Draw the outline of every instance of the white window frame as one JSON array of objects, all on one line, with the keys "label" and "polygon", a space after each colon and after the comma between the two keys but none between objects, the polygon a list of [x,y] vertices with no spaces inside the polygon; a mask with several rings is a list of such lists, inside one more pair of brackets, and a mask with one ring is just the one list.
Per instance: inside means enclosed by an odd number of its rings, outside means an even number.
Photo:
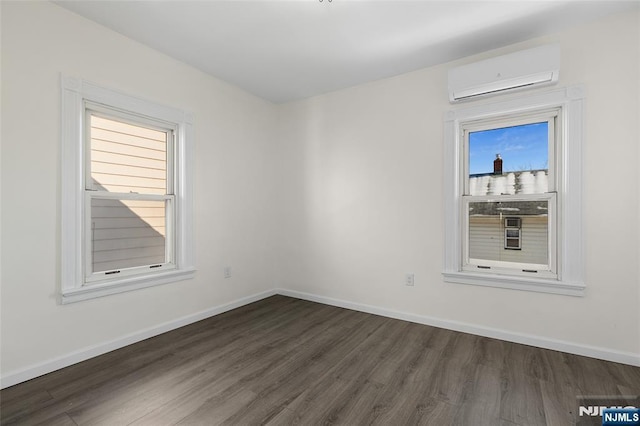
[{"label": "white window frame", "polygon": [[[444,189],[445,239],[443,278],[447,282],[579,296],[585,295],[582,233],[582,160],[584,91],[581,86],[571,86],[564,88],[546,91],[496,102],[488,101],[446,112],[444,119]],[[551,248],[555,249],[553,273],[543,277],[504,270],[497,271],[493,270],[482,271],[465,268],[467,225],[465,203],[467,165],[464,129],[473,127],[473,123],[481,123],[478,129],[493,121],[505,123],[515,117],[517,122],[519,117],[544,113],[554,109],[558,110],[555,147],[554,152],[550,151],[549,163],[554,163],[555,167],[549,167],[550,173],[558,173],[554,176],[549,175],[550,193],[538,195],[555,203],[556,217],[548,223],[555,228],[550,231],[550,235],[557,235],[557,242]],[[493,201],[501,196],[489,196]]]},{"label": "white window frame", "polygon": [[[533,112],[501,114],[497,119],[493,117],[460,122],[461,141],[463,145],[460,171],[463,186],[462,193],[463,211],[463,264],[462,269],[468,271],[479,271],[486,272],[489,268],[493,273],[521,276],[529,276],[534,272],[537,277],[556,278],[557,241],[556,224],[557,211],[556,206],[556,169],[558,168],[556,150],[560,146],[556,143],[561,129],[562,115],[560,108],[551,108]],[[469,169],[469,138],[471,133],[476,132],[531,124],[545,122],[548,126],[548,187],[546,193],[506,195],[471,195],[469,187],[470,180]],[[473,202],[501,202],[517,201],[546,201],[548,205],[548,260],[546,264],[536,264],[472,259],[469,252],[470,220],[469,213],[469,204]]]},{"label": "white window frame", "polygon": [[[505,220],[504,227],[514,229],[512,228],[520,229],[522,225],[522,219],[519,217],[510,216],[506,216],[504,220]],[[509,225],[509,220],[515,220],[517,224],[518,225]]]},{"label": "white window frame", "polygon": [[[61,269],[60,302],[64,304],[192,278],[195,274],[195,266],[193,232],[193,117],[190,113],[111,90],[77,78],[62,76],[61,183],[62,198],[61,205]],[[172,214],[168,219],[173,226],[166,244],[170,253],[169,262],[158,268],[149,269],[133,268],[112,278],[101,274],[90,274],[88,265],[91,258],[89,243],[90,215],[88,204],[92,198],[126,198],[135,196],[113,193],[86,191],[88,166],[87,115],[89,110],[103,113],[108,117],[125,120],[132,117],[135,124],[150,123],[163,123],[163,128],[170,128],[174,135],[168,161],[172,194],[159,197],[173,203]]]}]

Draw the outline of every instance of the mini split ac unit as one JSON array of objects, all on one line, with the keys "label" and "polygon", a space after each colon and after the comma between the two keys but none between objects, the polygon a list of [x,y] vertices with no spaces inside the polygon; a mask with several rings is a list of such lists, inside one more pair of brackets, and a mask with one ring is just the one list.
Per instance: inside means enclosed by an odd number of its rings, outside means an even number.
[{"label": "mini split ac unit", "polygon": [[454,102],[477,97],[506,92],[529,87],[550,84],[557,82],[559,76],[560,60],[560,45],[547,45],[510,54],[451,69],[449,73],[449,91],[450,101]]}]

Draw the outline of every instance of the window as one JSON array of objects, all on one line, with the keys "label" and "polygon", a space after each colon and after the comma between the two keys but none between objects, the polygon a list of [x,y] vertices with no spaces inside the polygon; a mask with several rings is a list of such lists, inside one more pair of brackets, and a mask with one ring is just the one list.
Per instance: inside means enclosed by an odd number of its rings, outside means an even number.
[{"label": "window", "polygon": [[191,180],[189,163],[192,157],[190,116],[183,112],[121,94],[80,80],[65,78],[63,82],[63,119],[62,286],[62,302],[66,303],[188,278],[194,274],[191,227]]},{"label": "window", "polygon": [[508,228],[520,228],[521,226],[521,222],[520,218],[509,217],[505,217],[505,227]]},{"label": "window", "polygon": [[575,295],[582,295],[581,184],[582,91],[578,86],[491,104],[485,103],[448,113],[445,119],[445,151],[447,168],[445,182],[445,265],[443,273],[445,281]]},{"label": "window", "polygon": [[504,249],[511,250],[522,250],[521,239],[521,219],[512,217],[506,217],[504,221]]},{"label": "window", "polygon": [[85,194],[87,223],[86,242],[86,272],[85,283],[94,283],[109,279],[116,274],[120,276],[144,273],[151,269],[158,271],[176,266],[173,260],[173,223],[175,199],[173,189],[172,159],[174,127],[168,123],[158,122],[119,112],[86,102],[85,107],[88,134],[86,138]]},{"label": "window", "polygon": [[[539,277],[556,278],[556,217],[555,168],[556,131],[561,111],[556,108],[546,111],[488,119],[477,120],[461,124],[464,154],[461,159],[464,185],[462,199],[465,212],[463,234],[464,259],[463,271],[490,270],[498,274],[523,275],[535,274]],[[523,226],[505,227],[507,215],[519,215],[509,220],[512,225],[518,222]],[[521,231],[527,234],[529,243],[522,249],[521,244]]]},{"label": "window", "polygon": [[521,250],[521,229],[515,229],[505,228],[505,237],[504,248],[511,250]]}]

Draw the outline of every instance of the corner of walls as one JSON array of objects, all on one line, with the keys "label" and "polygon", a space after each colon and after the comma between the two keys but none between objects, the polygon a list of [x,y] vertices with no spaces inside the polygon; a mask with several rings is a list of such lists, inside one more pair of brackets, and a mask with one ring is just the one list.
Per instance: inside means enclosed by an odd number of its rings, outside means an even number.
[{"label": "corner of walls", "polygon": [[542,336],[504,330],[505,329],[480,326],[475,324],[444,319],[398,311],[379,306],[375,306],[303,292],[285,289],[275,289],[276,294],[343,308],[425,325],[516,343],[548,349],[640,367],[640,353],[627,352],[614,350],[607,348],[574,343]]},{"label": "corner of walls", "polygon": [[[1,65],[2,103],[2,228],[2,383],[3,387],[277,293],[431,325],[635,364],[640,353],[640,325],[632,325],[639,335],[632,345],[621,344],[621,331],[630,321],[640,323],[640,313],[615,312],[615,318],[602,323],[595,314],[603,302],[609,307],[616,299],[606,295],[605,283],[613,280],[614,291],[639,296],[640,267],[626,270],[615,258],[603,270],[591,265],[588,296],[580,300],[508,290],[444,284],[441,277],[442,226],[442,114],[449,106],[446,94],[446,64],[281,106],[265,102],[50,3],[0,3],[3,35]],[[57,76],[61,70],[163,102],[175,103],[196,113],[196,212],[198,278],[179,286],[166,286],[63,307],[55,304],[58,236],[58,148],[49,135],[59,132]],[[639,107],[615,103],[621,84],[613,81],[614,90],[599,83],[605,71],[596,57],[610,41],[637,48],[628,60],[640,61],[640,41],[623,41],[617,27],[629,28],[628,18],[614,18],[594,32],[590,26],[557,36],[572,58],[563,81],[586,80],[595,90],[596,112],[605,113],[606,121],[590,120],[589,171],[602,159],[603,144],[624,151],[640,134],[638,120],[630,120],[611,142],[607,138],[612,115],[637,116]],[[601,216],[597,197],[621,198],[617,187],[611,195],[594,176],[587,176],[587,183],[594,191],[588,206],[592,264],[616,242],[597,228]],[[19,181],[44,193],[38,204],[5,182]],[[640,217],[640,177],[633,210],[623,214]],[[640,263],[640,228],[631,250]],[[640,162],[640,151],[622,159],[626,166]],[[593,53],[583,47],[595,36],[602,38]],[[415,287],[404,286],[404,273],[415,273]],[[108,59],[95,54],[91,40],[108,53]],[[232,280],[223,279],[223,266],[232,266]],[[38,258],[41,268],[29,268],[31,258]],[[607,53],[613,60],[629,53]],[[160,71],[150,76],[152,64]],[[43,118],[33,127],[34,116]]]},{"label": "corner of walls", "polygon": [[125,335],[109,341],[103,342],[68,353],[58,357],[27,366],[15,371],[4,372],[0,378],[0,390],[51,372],[115,350],[170,331],[246,305],[277,294],[273,289],[242,298],[197,312]]},{"label": "corner of walls", "polygon": [[[275,217],[270,201],[277,189],[272,163],[276,106],[49,2],[1,2],[2,163],[0,170],[2,184],[2,230],[1,369],[3,377],[28,377],[19,372],[26,370],[41,371],[117,347],[120,342],[131,342],[140,336],[146,336],[215,312],[236,301],[271,292],[274,285],[272,242]],[[81,78],[128,94],[190,111],[195,115],[195,226],[196,275],[193,279],[67,305],[58,305],[60,228],[60,73]],[[232,278],[224,279],[223,266],[232,266]],[[27,196],[24,188],[37,188],[38,196]]]},{"label": "corner of walls", "polygon": [[[638,98],[615,95],[638,89],[637,64],[640,60],[637,15],[618,14],[556,34],[495,51],[495,55],[555,41],[561,44],[563,59],[560,85],[584,84],[587,90],[585,164],[585,220],[587,296],[577,298],[520,291],[445,283],[441,278],[443,238],[443,157],[442,114],[453,107],[446,100],[446,68],[477,59],[466,58],[450,63],[281,106],[285,126],[281,136],[283,147],[283,236],[280,256],[281,288],[330,300],[337,300],[454,324],[472,324],[479,330],[498,330],[505,334],[529,336],[544,347],[544,341],[560,342],[568,348],[594,348],[593,353],[611,352],[631,361],[640,354],[640,314],[638,310],[640,268],[629,268],[639,257],[640,237],[621,241],[613,235],[622,235],[625,227],[638,236],[640,190],[627,191],[600,177],[599,170],[622,170],[638,184],[638,119]],[[608,221],[608,227],[601,227],[602,218],[611,217],[611,207],[623,201],[627,208],[615,210],[625,219]],[[404,286],[404,273],[415,273],[415,286]],[[597,314],[605,307],[609,313],[605,318]],[[622,301],[619,294],[631,296]]]}]

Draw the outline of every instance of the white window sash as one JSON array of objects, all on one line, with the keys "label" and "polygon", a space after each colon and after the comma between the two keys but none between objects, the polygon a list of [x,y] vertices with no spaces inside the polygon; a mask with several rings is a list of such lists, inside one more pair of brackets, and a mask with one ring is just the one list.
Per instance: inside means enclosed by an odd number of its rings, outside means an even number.
[{"label": "white window sash", "polygon": [[89,124],[91,115],[118,121],[136,126],[140,126],[167,133],[166,165],[167,169],[166,180],[167,178],[167,194],[174,194],[175,166],[176,155],[175,151],[176,133],[178,129],[176,124],[166,121],[159,120],[147,117],[131,112],[124,111],[120,109],[111,107],[84,100],[84,111],[85,145],[85,167],[84,171],[85,177],[85,186],[87,190],[93,190],[91,179],[91,160],[90,151],[91,147],[90,132],[91,130]]},{"label": "white window sash", "polygon": [[[121,277],[143,274],[150,275],[163,273],[168,270],[176,269],[175,256],[175,240],[174,236],[175,220],[175,197],[171,195],[143,194],[129,193],[117,193],[102,191],[86,191],[85,198],[85,207],[86,215],[84,224],[85,228],[85,243],[84,256],[85,272],[84,285],[93,285],[100,281],[108,282],[121,279]],[[91,201],[94,199],[131,200],[164,201],[166,210],[165,224],[165,262],[149,264],[133,267],[113,269],[118,271],[117,275],[112,275],[113,271],[106,271],[94,272],[92,268],[93,261],[92,244],[92,226]],[[150,269],[151,264],[155,267]]]},{"label": "white window sash", "polygon": [[[462,233],[464,240],[462,245],[463,255],[462,270],[482,273],[487,272],[503,274],[512,274],[518,276],[531,276],[534,270],[537,277],[557,279],[557,256],[556,193],[546,193],[544,194],[507,195],[497,196],[463,196],[463,207],[461,211],[463,227]],[[544,264],[525,263],[479,259],[471,258],[469,252],[470,243],[469,204],[473,202],[500,202],[510,202],[546,201],[548,205],[548,217],[547,244],[548,262]],[[490,267],[490,270],[483,270],[483,267]]]},{"label": "white window sash", "polygon": [[469,195],[470,191],[469,186],[469,139],[470,133],[524,125],[543,122],[547,122],[548,130],[548,158],[548,191],[553,192],[557,188],[555,183],[557,163],[555,154],[556,150],[557,127],[556,123],[562,111],[558,108],[554,108],[547,111],[525,114],[515,114],[512,116],[502,117],[498,119],[468,121],[460,124],[462,135],[463,145],[461,149],[464,153],[460,170],[463,174],[462,179],[463,186],[461,194]]}]

